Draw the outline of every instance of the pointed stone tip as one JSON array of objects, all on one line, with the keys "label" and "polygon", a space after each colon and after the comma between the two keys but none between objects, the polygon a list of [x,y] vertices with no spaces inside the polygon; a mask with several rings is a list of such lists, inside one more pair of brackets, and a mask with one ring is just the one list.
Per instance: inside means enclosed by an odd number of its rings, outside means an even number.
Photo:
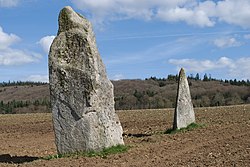
[{"label": "pointed stone tip", "polygon": [[60,16],[64,15],[68,15],[68,16],[73,13],[75,13],[75,12],[71,6],[65,6],[60,12],[59,18],[60,20]]},{"label": "pointed stone tip", "polygon": [[181,76],[185,75],[185,71],[184,68],[181,68],[179,74]]},{"label": "pointed stone tip", "polygon": [[86,18],[74,11],[72,7],[70,6],[66,6],[60,11],[59,18],[59,29],[58,34],[62,32],[64,32],[74,28],[80,28],[80,29],[84,28],[89,27],[89,23],[90,24]]},{"label": "pointed stone tip", "polygon": [[74,11],[71,6],[66,6],[61,10],[65,9],[69,10]]}]

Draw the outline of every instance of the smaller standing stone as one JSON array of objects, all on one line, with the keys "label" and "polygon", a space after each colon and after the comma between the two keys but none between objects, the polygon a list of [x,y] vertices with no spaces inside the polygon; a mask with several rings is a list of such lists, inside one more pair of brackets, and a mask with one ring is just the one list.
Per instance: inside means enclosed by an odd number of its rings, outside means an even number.
[{"label": "smaller standing stone", "polygon": [[173,129],[176,129],[185,128],[192,123],[196,122],[195,121],[195,116],[192,103],[191,98],[188,81],[183,68],[181,68],[179,75],[178,89],[177,93],[176,106],[174,116],[174,120]]}]

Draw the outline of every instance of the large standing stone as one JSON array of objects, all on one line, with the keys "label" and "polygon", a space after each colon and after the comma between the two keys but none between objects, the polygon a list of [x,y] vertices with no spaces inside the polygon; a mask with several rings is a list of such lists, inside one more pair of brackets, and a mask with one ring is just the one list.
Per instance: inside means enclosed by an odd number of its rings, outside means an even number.
[{"label": "large standing stone", "polygon": [[96,45],[95,39],[90,22],[85,18],[79,14],[73,11],[72,7],[66,7],[61,10],[59,17],[59,28],[58,33],[51,46],[49,56],[49,70],[50,88],[52,109],[54,128],[58,153],[68,153],[73,152],[94,150],[96,151],[119,144],[124,144],[122,136],[123,131],[119,120],[114,109],[114,104],[113,85],[108,79],[106,74],[105,67],[99,55]]},{"label": "large standing stone", "polygon": [[174,116],[174,120],[173,129],[177,129],[184,128],[191,124],[195,122],[195,116],[192,103],[191,98],[188,81],[183,68],[180,70],[179,77],[178,88],[177,95],[175,112]]}]

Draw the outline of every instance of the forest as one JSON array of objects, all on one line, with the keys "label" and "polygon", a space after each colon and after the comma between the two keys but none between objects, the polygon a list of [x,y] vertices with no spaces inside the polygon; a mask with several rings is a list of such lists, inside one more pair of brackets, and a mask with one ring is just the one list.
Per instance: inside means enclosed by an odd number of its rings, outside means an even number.
[{"label": "forest", "polygon": [[[177,90],[178,76],[176,75],[168,75],[168,78],[161,78],[151,77],[144,80],[127,80],[117,81],[113,82],[115,89],[115,105],[116,109],[125,110],[129,109],[164,108],[171,108],[175,107]],[[200,78],[199,74],[196,74],[196,77],[188,76],[188,78],[192,100],[194,107],[201,107],[233,105],[250,103],[250,81],[238,80],[219,80],[209,77],[205,74],[203,78]]]},{"label": "forest", "polygon": [[[165,78],[149,77],[150,78],[140,79],[126,80],[112,81],[114,88],[115,109],[118,110],[147,109],[170,108],[175,107],[177,90],[178,75],[169,75]],[[250,103],[250,80],[220,80],[212,78],[211,76],[206,74],[202,77],[197,73],[195,76],[191,75],[188,78],[192,100],[194,107],[224,106],[231,105],[246,104]],[[16,113],[39,112],[50,112],[49,91],[48,83],[36,82],[12,82],[8,82],[0,83],[0,113]]]}]

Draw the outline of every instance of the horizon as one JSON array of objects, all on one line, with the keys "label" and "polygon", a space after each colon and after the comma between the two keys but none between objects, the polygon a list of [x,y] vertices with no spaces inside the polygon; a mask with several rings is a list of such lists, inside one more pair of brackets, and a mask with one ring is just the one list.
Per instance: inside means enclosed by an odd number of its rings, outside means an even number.
[{"label": "horizon", "polygon": [[[110,80],[133,79],[144,79],[150,76],[156,76],[160,78],[164,78],[172,74],[177,74],[182,66],[185,70],[187,75],[199,73],[202,78],[204,74],[211,74],[212,78],[227,80],[233,79],[244,80],[250,79],[250,56],[249,52],[250,36],[250,14],[248,11],[250,7],[250,1],[244,0],[232,1],[234,0],[205,0],[163,1],[165,0],[153,1],[132,2],[124,0],[93,1],[81,0],[72,0],[64,2],[59,0],[50,1],[46,0],[42,1],[31,0],[27,1],[15,0],[0,0],[0,7],[0,82],[11,81],[33,81],[48,82],[48,53],[50,45],[57,33],[58,27],[58,16],[61,9],[65,6],[72,6],[73,9],[90,20],[93,25],[95,35],[98,49],[106,68],[107,73]],[[233,13],[237,10],[237,15]]]},{"label": "horizon", "polygon": [[[196,74],[190,73],[192,74],[186,75],[186,76],[188,80],[191,79],[196,80],[196,76],[198,74],[199,75],[199,79],[197,79],[197,80],[202,81],[204,81],[204,77],[205,75],[212,80],[207,80],[209,81],[221,81],[225,82],[228,81],[232,81],[236,80],[238,82],[243,82],[241,81],[249,82],[250,80],[248,79],[242,79],[242,80],[234,78],[225,79],[219,78],[215,78],[209,74],[205,73],[202,76],[200,73],[196,73]],[[164,77],[151,76],[144,78],[132,78],[114,79],[108,79],[111,81],[115,81],[132,80],[149,80],[155,78],[156,80],[160,80],[164,79],[168,80],[168,77],[171,76],[178,76],[178,73],[174,74],[169,74]],[[7,83],[7,84],[12,83],[19,83],[17,82],[24,83],[36,83],[49,84],[49,81],[41,81],[23,80],[10,80],[6,81],[0,81],[0,84]],[[205,82],[207,82],[206,80]]]}]

